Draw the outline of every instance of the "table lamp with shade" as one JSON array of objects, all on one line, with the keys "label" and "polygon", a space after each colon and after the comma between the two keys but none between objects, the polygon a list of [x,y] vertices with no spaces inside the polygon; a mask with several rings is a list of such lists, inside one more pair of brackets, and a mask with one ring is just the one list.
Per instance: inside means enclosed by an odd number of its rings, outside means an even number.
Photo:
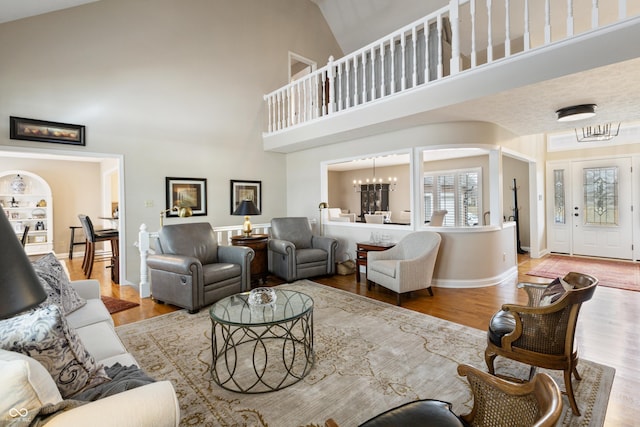
[{"label": "table lamp with shade", "polygon": [[48,297],[22,245],[4,212],[0,212],[0,219],[0,255],[0,319],[5,319],[37,306]]},{"label": "table lamp with shade", "polygon": [[231,215],[244,216],[243,231],[243,235],[248,238],[252,233],[252,228],[250,220],[250,215],[259,215],[262,213],[260,211],[252,200],[243,200]]}]

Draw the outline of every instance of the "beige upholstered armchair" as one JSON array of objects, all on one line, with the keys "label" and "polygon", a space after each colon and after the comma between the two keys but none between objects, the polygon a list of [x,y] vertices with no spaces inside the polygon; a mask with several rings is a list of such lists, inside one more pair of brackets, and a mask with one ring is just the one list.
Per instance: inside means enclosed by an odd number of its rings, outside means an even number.
[{"label": "beige upholstered armchair", "polygon": [[222,246],[218,244],[214,231],[209,223],[189,223],[187,224],[166,225],[160,229],[156,247],[156,254],[148,256],[147,263],[150,273],[152,297],[159,302],[164,302],[188,309],[190,313],[195,313],[201,308],[230,295],[250,289],[250,264],[254,257],[253,249],[241,246]]},{"label": "beige upholstered armchair", "polygon": [[430,231],[420,231],[411,233],[402,238],[395,246],[384,251],[368,251],[367,270],[367,279],[397,293],[397,304],[400,305],[401,299],[401,294],[421,289],[427,289],[432,296],[431,282],[441,239],[438,233]]},{"label": "beige upholstered armchair", "polygon": [[269,272],[289,282],[299,279],[323,275],[331,275],[335,273],[335,254],[338,242],[332,238],[313,235],[308,219],[304,217],[287,217],[283,218],[272,218],[271,223],[271,238],[268,245],[268,256]]}]

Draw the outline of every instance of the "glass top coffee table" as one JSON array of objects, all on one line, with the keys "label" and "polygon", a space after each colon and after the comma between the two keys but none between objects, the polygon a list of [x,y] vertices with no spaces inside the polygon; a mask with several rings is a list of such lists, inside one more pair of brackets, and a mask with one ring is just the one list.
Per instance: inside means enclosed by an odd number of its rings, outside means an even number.
[{"label": "glass top coffee table", "polygon": [[217,384],[228,390],[243,393],[261,393],[275,391],[289,386],[299,381],[306,376],[312,367],[315,359],[313,347],[313,299],[304,293],[293,291],[270,288],[275,291],[276,300],[274,304],[255,305],[249,304],[249,292],[233,295],[216,302],[210,307],[209,312],[212,323],[211,344],[213,357],[211,368],[212,377]]}]

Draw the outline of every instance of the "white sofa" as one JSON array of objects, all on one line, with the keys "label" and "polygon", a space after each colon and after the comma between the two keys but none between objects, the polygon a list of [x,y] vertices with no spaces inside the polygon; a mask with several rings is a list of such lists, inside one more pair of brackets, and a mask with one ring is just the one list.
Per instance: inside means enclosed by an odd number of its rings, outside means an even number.
[{"label": "white sofa", "polygon": [[[84,404],[63,412],[47,420],[46,427],[66,426],[143,426],[178,426],[180,419],[180,411],[175,391],[170,381],[158,381]],[[113,320],[100,298],[100,284],[94,280],[78,280],[70,283],[80,296],[87,301],[86,305],[74,311],[66,316],[67,322],[77,333],[88,352],[100,363],[106,366],[111,366],[117,362],[124,366],[137,365],[136,361],[124,346],[115,331]],[[3,387],[1,393],[10,393],[11,391]]]}]

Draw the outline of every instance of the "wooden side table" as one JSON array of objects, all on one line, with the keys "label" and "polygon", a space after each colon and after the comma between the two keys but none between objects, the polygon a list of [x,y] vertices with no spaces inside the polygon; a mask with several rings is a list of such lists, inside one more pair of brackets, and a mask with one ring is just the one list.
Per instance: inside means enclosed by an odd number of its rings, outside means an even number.
[{"label": "wooden side table", "polygon": [[367,253],[370,251],[383,251],[395,246],[395,243],[387,242],[389,243],[367,241],[367,242],[357,242],[356,261],[356,276],[357,282],[360,282],[360,266],[365,266],[365,276],[366,278],[367,258]]},{"label": "wooden side table", "polygon": [[263,285],[267,282],[268,266],[268,255],[267,248],[269,235],[265,234],[253,234],[247,237],[243,235],[231,236],[231,242],[233,246],[244,246],[249,247],[254,250],[255,256],[250,265],[252,288],[254,284],[260,284],[261,280]]}]

